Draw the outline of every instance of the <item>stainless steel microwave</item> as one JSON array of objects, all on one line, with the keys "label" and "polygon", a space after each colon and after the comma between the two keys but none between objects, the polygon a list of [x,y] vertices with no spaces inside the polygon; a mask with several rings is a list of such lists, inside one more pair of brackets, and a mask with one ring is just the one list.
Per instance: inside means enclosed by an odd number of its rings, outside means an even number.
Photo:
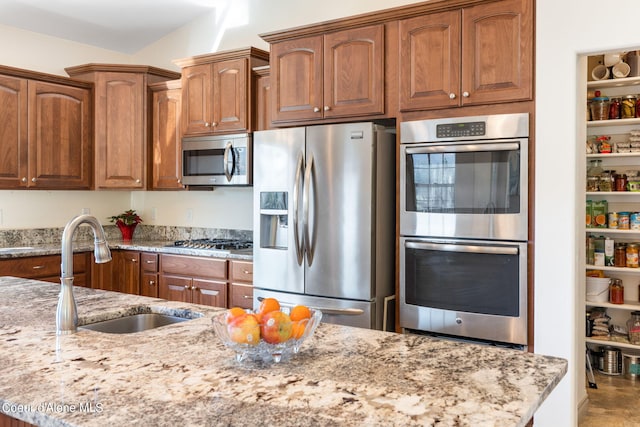
[{"label": "stainless steel microwave", "polygon": [[182,184],[189,186],[247,186],[252,184],[252,139],[249,133],[209,136],[185,137],[182,141]]}]

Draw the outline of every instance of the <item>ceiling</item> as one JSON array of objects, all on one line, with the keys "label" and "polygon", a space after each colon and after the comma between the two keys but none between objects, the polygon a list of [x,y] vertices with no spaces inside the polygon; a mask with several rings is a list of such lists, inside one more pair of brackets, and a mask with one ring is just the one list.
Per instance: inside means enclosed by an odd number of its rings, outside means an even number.
[{"label": "ceiling", "polygon": [[199,17],[213,11],[217,5],[226,0],[0,0],[0,25],[5,25],[119,52],[132,54]]}]

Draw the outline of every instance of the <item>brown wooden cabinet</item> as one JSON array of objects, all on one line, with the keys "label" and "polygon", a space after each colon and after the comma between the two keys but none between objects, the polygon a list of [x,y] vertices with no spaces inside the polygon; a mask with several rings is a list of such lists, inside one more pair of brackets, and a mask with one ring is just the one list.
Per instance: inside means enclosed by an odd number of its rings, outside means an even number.
[{"label": "brown wooden cabinet", "polygon": [[348,29],[325,34],[279,41],[271,45],[271,90],[272,115],[274,123],[374,115],[385,114],[385,24],[377,24],[360,28]]},{"label": "brown wooden cabinet", "polygon": [[112,252],[112,261],[115,273],[113,276],[114,280],[111,290],[136,295],[140,294],[140,281],[141,277],[140,256],[140,252],[127,250],[117,250]]},{"label": "brown wooden cabinet", "polygon": [[533,96],[532,82],[533,62],[533,17],[532,2],[525,0],[503,0],[459,9],[427,14],[399,21],[400,41],[400,111],[435,109],[530,100]]},{"label": "brown wooden cabinet", "polygon": [[221,307],[227,307],[227,261],[220,259],[176,255],[160,254],[159,283],[159,298]]},{"label": "brown wooden cabinet", "polygon": [[158,274],[158,261],[159,257],[157,253],[151,253],[143,252],[140,256],[141,265],[140,288],[140,295],[152,297],[159,297]]},{"label": "brown wooden cabinet", "polygon": [[94,83],[94,121],[95,189],[146,189],[147,147],[147,84],[178,79],[181,74],[148,66],[105,64],[87,64],[64,69],[71,77]]},{"label": "brown wooden cabinet", "polygon": [[150,172],[149,189],[154,190],[168,190],[185,189],[181,182],[181,166],[182,160],[181,145],[181,115],[182,111],[181,100],[182,92],[180,80],[149,84],[151,95],[151,125],[149,167]]},{"label": "brown wooden cabinet", "polygon": [[184,136],[194,136],[221,133],[246,132],[255,130],[255,113],[253,105],[253,95],[255,91],[251,71],[253,67],[267,65],[269,58],[268,52],[252,48],[196,56],[175,61],[182,69],[182,132]]},{"label": "brown wooden cabinet", "polygon": [[91,120],[90,85],[74,83],[75,86],[57,83],[59,81],[66,82],[61,78],[49,78],[55,82],[34,79],[38,78],[47,79],[47,75],[0,66],[0,79],[0,105],[2,105],[2,129],[0,139],[0,188],[77,189],[88,189],[91,185],[92,166],[91,157]]},{"label": "brown wooden cabinet", "polygon": [[253,69],[256,91],[255,101],[256,111],[256,130],[267,130],[272,128],[271,99],[270,66],[263,66],[261,67],[256,67]]},{"label": "brown wooden cabinet", "polygon": [[[55,283],[61,283],[60,279],[61,273],[61,255],[45,255],[43,256],[25,257],[4,259],[0,260],[0,276],[12,276]],[[81,286],[89,286],[90,280],[89,266],[88,265],[90,252],[83,252],[73,254],[74,285]]]},{"label": "brown wooden cabinet", "polygon": [[249,261],[231,260],[229,262],[229,300],[228,307],[232,307],[253,308],[253,263]]}]

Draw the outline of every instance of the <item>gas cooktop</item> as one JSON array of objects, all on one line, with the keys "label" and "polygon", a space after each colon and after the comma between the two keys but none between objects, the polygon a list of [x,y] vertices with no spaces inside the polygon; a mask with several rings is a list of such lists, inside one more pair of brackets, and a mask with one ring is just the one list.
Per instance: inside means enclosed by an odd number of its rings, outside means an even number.
[{"label": "gas cooktop", "polygon": [[253,246],[253,242],[248,240],[234,239],[228,239],[218,238],[214,239],[202,238],[203,239],[183,240],[178,240],[174,242],[173,246],[178,247],[196,249],[204,249],[228,251],[235,250],[250,250]]}]

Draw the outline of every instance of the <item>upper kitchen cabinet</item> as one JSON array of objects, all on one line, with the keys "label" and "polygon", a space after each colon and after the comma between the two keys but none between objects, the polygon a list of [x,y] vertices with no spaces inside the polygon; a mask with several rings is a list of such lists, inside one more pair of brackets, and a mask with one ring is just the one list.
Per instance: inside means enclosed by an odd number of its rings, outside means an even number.
[{"label": "upper kitchen cabinet", "polygon": [[0,120],[2,127],[0,134],[0,188],[9,189],[23,188],[46,189],[89,189],[91,185],[91,85],[55,76],[7,67],[0,67]]},{"label": "upper kitchen cabinet", "polygon": [[253,47],[196,56],[174,61],[182,70],[182,136],[192,136],[244,132],[255,131],[254,80],[252,76],[252,68],[267,65],[269,61],[269,53]]},{"label": "upper kitchen cabinet", "polygon": [[271,89],[270,66],[262,66],[253,68],[253,74],[255,82],[256,92],[255,100],[256,112],[256,130],[267,130],[272,128],[271,105]]},{"label": "upper kitchen cabinet", "polygon": [[531,100],[533,95],[532,84],[533,56],[533,17],[532,2],[528,0],[504,0],[475,5],[461,9],[430,13],[402,20],[399,24],[400,42],[400,111],[421,110]]},{"label": "upper kitchen cabinet", "polygon": [[274,123],[280,123],[350,117],[383,115],[385,111],[385,24],[377,24],[358,28],[348,29],[304,37],[299,37],[296,32],[295,38],[289,39],[280,35],[261,35],[262,38],[271,43],[271,93],[272,119]]},{"label": "upper kitchen cabinet", "polygon": [[71,77],[94,83],[94,147],[95,189],[145,189],[147,172],[147,88],[149,84],[181,78],[179,73],[148,66],[105,64],[88,64],[64,69]]},{"label": "upper kitchen cabinet", "polygon": [[182,93],[180,80],[166,81],[149,85],[151,96],[151,125],[149,167],[150,173],[149,190],[175,190],[184,188],[181,182],[181,108],[181,101]]}]

